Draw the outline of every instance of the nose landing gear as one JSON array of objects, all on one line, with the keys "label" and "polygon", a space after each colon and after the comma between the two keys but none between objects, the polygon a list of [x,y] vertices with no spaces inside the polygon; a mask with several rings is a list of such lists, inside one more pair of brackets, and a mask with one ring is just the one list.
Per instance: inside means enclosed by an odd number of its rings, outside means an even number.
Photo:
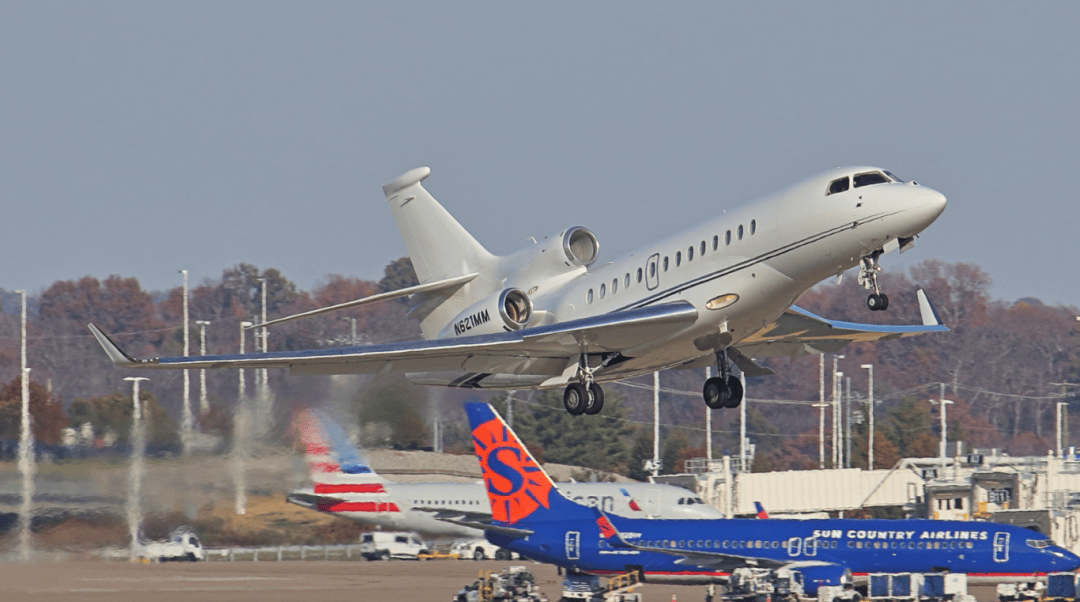
[{"label": "nose landing gear", "polygon": [[882,269],[877,260],[883,251],[879,250],[861,258],[860,267],[858,278],[858,283],[862,285],[868,290],[873,290],[873,293],[869,295],[867,302],[868,308],[872,311],[883,311],[887,309],[889,304],[888,296],[882,293],[877,278],[878,274]]}]

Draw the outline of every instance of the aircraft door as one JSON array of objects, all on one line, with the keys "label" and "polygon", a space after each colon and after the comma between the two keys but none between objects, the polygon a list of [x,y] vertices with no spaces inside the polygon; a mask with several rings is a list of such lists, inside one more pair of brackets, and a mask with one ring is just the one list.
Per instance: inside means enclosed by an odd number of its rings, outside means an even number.
[{"label": "aircraft door", "polygon": [[805,556],[816,556],[818,542],[816,537],[808,537],[804,539],[803,552]]},{"label": "aircraft door", "polygon": [[569,560],[578,560],[580,556],[580,532],[574,531],[569,531],[566,533],[565,546],[566,558]]},{"label": "aircraft door", "polygon": [[647,289],[652,290],[657,288],[659,284],[659,254],[654,254],[648,258],[645,268]]},{"label": "aircraft door", "polygon": [[647,504],[646,511],[649,517],[655,517],[660,515],[661,501],[661,491],[658,489],[649,488],[647,492]]},{"label": "aircraft door", "polygon": [[797,556],[801,553],[802,545],[802,539],[798,537],[791,537],[787,542],[787,551],[788,555],[793,557]]},{"label": "aircraft door", "polygon": [[1004,562],[1008,561],[1009,542],[1010,534],[1006,532],[999,532],[994,534],[993,547],[993,558],[994,562]]}]

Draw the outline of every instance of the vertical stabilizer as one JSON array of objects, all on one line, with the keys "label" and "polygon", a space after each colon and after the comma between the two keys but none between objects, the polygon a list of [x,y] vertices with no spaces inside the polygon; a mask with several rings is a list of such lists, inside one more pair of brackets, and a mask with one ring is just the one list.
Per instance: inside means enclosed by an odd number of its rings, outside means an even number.
[{"label": "vertical stabilizer", "polygon": [[382,187],[405,243],[420,284],[475,272],[495,259],[442,205],[420,184],[430,175],[430,167],[421,167],[409,171],[390,183]]},{"label": "vertical stabilizer", "polygon": [[324,413],[308,409],[297,414],[295,423],[299,432],[314,485],[314,493],[327,495],[349,493],[386,493],[384,479],[377,474],[361,454],[349,441],[344,431]]},{"label": "vertical stabilizer", "polygon": [[539,521],[591,519],[592,514],[589,509],[563,497],[550,477],[539,465],[515,434],[489,404],[472,402],[465,405],[472,433],[475,452],[479,461],[494,520],[508,525],[523,524]]}]

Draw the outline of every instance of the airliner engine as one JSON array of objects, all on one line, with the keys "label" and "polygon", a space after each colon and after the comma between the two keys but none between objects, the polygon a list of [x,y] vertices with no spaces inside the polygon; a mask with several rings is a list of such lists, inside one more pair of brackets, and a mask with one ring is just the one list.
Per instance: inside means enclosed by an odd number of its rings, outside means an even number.
[{"label": "airliner engine", "polygon": [[445,328],[440,337],[486,334],[517,330],[526,327],[533,314],[533,305],[526,293],[517,288],[510,288],[475,304],[462,312]]},{"label": "airliner engine", "polygon": [[503,259],[501,266],[503,275],[511,276],[507,284],[529,290],[530,296],[535,292],[534,287],[544,288],[554,286],[568,278],[576,277],[595,262],[598,256],[599,244],[594,234],[584,227],[576,226],[552,236],[546,237],[536,245]]}]

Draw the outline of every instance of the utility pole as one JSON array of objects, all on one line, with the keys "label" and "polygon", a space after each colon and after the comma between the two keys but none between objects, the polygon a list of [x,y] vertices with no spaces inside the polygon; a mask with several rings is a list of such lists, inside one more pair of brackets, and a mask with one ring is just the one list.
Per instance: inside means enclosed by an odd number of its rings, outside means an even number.
[{"label": "utility pole", "polygon": [[[209,407],[206,386],[206,369],[200,369],[200,415],[204,415],[209,411]],[[210,325],[211,321],[197,320],[196,323],[200,328],[200,355],[206,356],[206,326]]]},{"label": "utility pole", "polygon": [[27,314],[25,290],[20,290],[21,302],[20,355],[21,407],[20,441],[18,457],[18,467],[22,477],[23,497],[19,514],[19,544],[21,557],[25,561],[30,561],[31,547],[32,502],[34,492],[34,477],[36,470],[33,449],[33,435],[30,424],[29,391],[29,378],[30,370],[27,365],[26,338],[26,322]]},{"label": "utility pole", "polygon": [[[269,429],[270,407],[270,394],[268,380],[268,372],[267,368],[260,368],[259,389],[258,432],[264,433]],[[260,278],[261,288],[261,324],[265,324],[267,320],[267,278]],[[264,325],[260,330],[260,335],[262,346],[262,351],[265,355],[268,351],[268,330]]]},{"label": "utility pole", "polygon": [[145,445],[145,430],[142,423],[142,410],[140,400],[140,382],[149,379],[145,377],[125,377],[124,380],[133,382],[133,416],[131,430],[132,457],[129,473],[129,495],[127,503],[127,513],[130,541],[129,558],[135,560],[137,552],[139,527],[141,523],[141,479],[143,471],[143,460]]},{"label": "utility pole", "polygon": [[[233,423],[233,446],[232,469],[235,493],[234,512],[238,515],[246,515],[246,468],[247,440],[250,434],[251,424],[250,404],[246,394],[245,369],[239,369],[239,382],[238,401],[235,407]],[[240,354],[246,354],[245,335],[246,330],[254,324],[250,321],[241,321],[239,325],[240,342],[239,346]]]},{"label": "utility pole", "polygon": [[861,368],[868,370],[868,430],[869,434],[868,439],[868,470],[874,470],[874,448],[875,426],[874,417],[875,413],[874,394],[873,364],[862,364]]},{"label": "utility pole", "polygon": [[852,435],[851,390],[851,376],[845,378],[845,421],[844,419],[846,443],[845,444],[845,468],[852,468]]},{"label": "utility pole", "polygon": [[357,345],[357,325],[356,318],[350,317],[344,317],[341,319],[347,320],[351,322],[351,332],[350,345]]},{"label": "utility pole", "polygon": [[660,382],[659,371],[654,372],[653,403],[654,416],[653,417],[653,461],[652,474],[655,478],[659,473],[659,464],[660,460],[659,451],[659,396]]},{"label": "utility pole", "polygon": [[[245,330],[253,325],[251,321],[241,321],[239,327],[240,342],[239,343],[239,354],[246,354],[245,343]],[[246,398],[246,393],[245,370],[241,368],[238,370],[239,376],[239,388],[238,395],[241,402]]]},{"label": "utility pole", "polygon": [[834,429],[833,438],[836,449],[835,460],[834,468],[844,468],[844,447],[843,405],[843,384],[844,372],[836,372],[835,377],[834,390],[836,397],[834,404]]},{"label": "utility pole", "polygon": [[508,425],[512,428],[513,427],[514,405],[514,396],[517,392],[513,390],[509,390],[507,397],[507,421]]},{"label": "utility pole", "polygon": [[940,464],[942,472],[942,477],[944,477],[944,470],[946,466],[947,430],[946,407],[953,402],[944,398],[946,383],[940,383],[940,403],[932,399],[930,401],[931,404],[940,405],[940,425],[941,433],[939,445]]},{"label": "utility pole", "polygon": [[[189,453],[193,423],[193,418],[190,403],[190,377],[188,369],[183,369],[183,397],[181,431],[181,442],[184,456]],[[188,270],[179,270],[183,277],[182,302],[183,324],[183,355],[186,359],[189,355],[189,322],[188,293]]]},{"label": "utility pole", "polygon": [[819,403],[813,406],[819,408],[819,469],[825,469],[824,437],[825,410],[828,406],[825,401],[825,386],[824,382],[825,368],[825,354],[819,355]]},{"label": "utility pole", "polygon": [[831,435],[832,449],[832,464],[833,468],[840,468],[841,455],[839,431],[840,431],[840,390],[839,379],[841,374],[838,370],[838,361],[846,356],[840,355],[835,355],[833,359],[832,390],[832,431]]}]

